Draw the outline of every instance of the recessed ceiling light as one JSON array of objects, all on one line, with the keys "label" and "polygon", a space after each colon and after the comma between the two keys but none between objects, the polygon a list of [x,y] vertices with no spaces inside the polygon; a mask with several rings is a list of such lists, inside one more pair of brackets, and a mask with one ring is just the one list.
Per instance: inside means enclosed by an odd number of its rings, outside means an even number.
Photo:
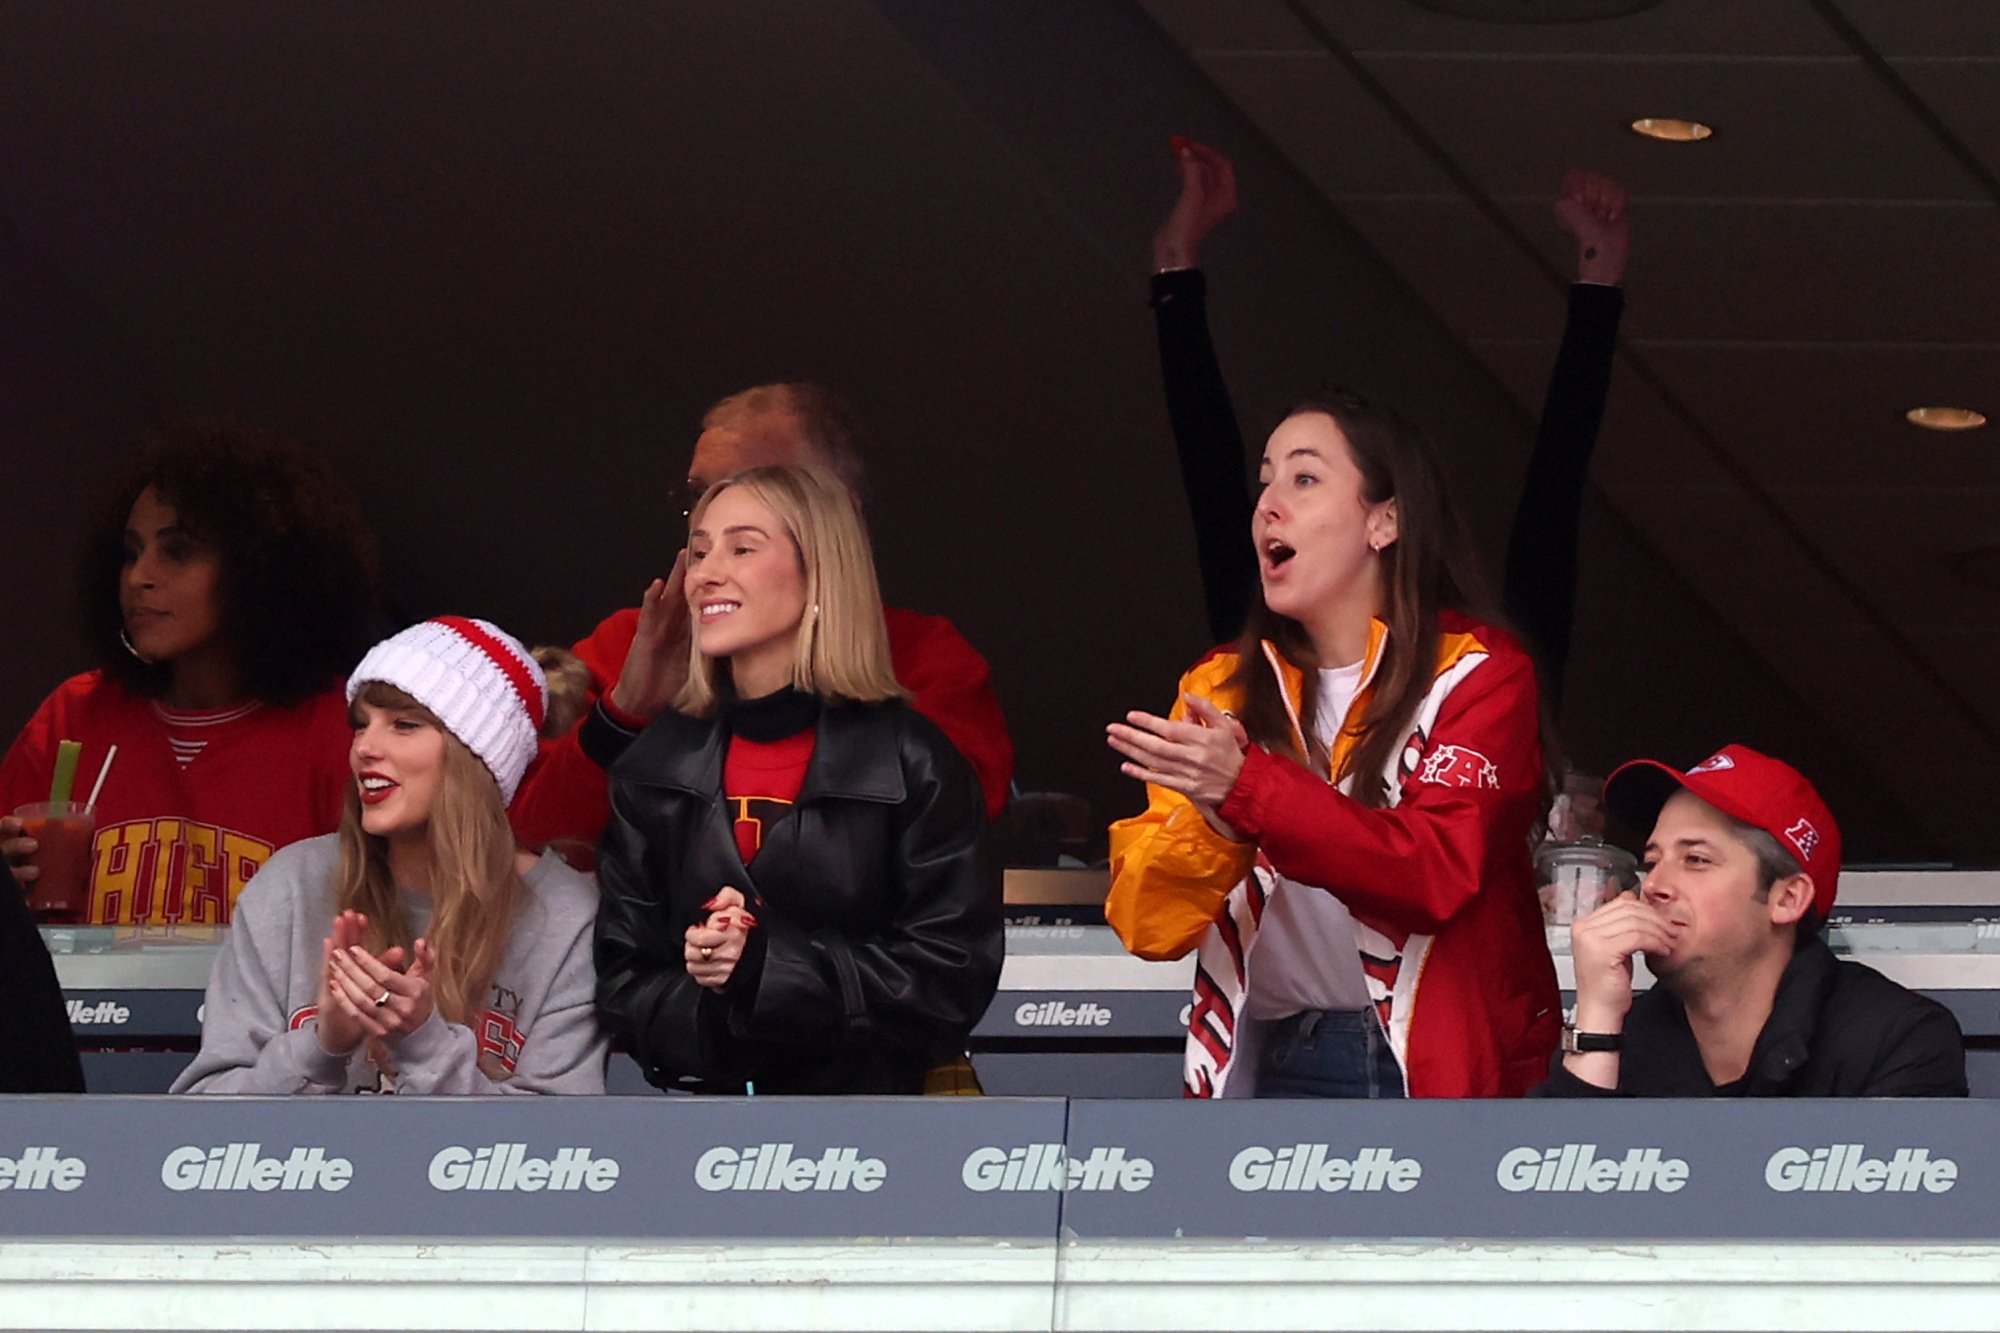
[{"label": "recessed ceiling light", "polygon": [[1905,414],[1906,420],[1919,427],[1941,431],[1962,431],[1986,426],[1988,418],[1983,414],[1970,408],[1943,406],[1926,406],[1909,409]]},{"label": "recessed ceiling light", "polygon": [[1714,132],[1712,127],[1697,121],[1670,118],[1646,117],[1632,121],[1630,127],[1634,132],[1646,137],[1671,142],[1695,142],[1710,138]]}]

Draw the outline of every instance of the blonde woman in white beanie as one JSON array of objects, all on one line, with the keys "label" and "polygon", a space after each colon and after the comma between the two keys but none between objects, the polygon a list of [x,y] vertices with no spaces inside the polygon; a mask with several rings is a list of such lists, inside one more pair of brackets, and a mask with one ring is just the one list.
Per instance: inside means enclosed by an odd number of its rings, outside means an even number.
[{"label": "blonde woman in white beanie", "polygon": [[519,642],[486,621],[444,616],[409,628],[372,648],[349,679],[351,777],[340,832],[283,848],[250,881],[208,985],[201,1051],[173,1090],[220,1093],[602,1093],[607,1041],[594,1016],[591,940],[598,896],[592,886],[553,855],[534,856],[518,848],[505,813],[533,754],[547,701],[543,673]]}]

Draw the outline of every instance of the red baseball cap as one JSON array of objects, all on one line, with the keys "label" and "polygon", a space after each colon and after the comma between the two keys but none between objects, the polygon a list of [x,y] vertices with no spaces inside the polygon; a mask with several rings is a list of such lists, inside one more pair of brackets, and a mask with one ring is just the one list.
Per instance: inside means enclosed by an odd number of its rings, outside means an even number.
[{"label": "red baseball cap", "polygon": [[1618,767],[1607,780],[1602,794],[1607,807],[1638,829],[1650,830],[1663,806],[1677,789],[1684,789],[1730,817],[1767,832],[1797,858],[1814,883],[1816,914],[1825,921],[1835,900],[1841,857],[1840,833],[1830,811],[1811,784],[1793,767],[1749,748],[1732,743],[1684,772],[1653,760],[1635,760]]}]

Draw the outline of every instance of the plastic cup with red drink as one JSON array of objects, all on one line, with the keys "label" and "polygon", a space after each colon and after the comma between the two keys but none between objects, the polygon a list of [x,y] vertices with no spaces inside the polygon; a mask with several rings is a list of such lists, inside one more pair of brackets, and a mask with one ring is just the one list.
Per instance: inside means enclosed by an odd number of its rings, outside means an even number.
[{"label": "plastic cup with red drink", "polygon": [[77,924],[88,920],[95,820],[93,807],[77,802],[39,802],[18,807],[13,814],[23,822],[22,835],[38,843],[28,860],[39,872],[29,887],[29,906],[39,921],[52,924]]}]

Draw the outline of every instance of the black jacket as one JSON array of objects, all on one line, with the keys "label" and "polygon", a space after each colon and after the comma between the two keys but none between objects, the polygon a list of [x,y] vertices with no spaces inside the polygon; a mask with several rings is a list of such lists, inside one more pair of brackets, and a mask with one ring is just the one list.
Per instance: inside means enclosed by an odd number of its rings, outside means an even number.
[{"label": "black jacket", "polygon": [[[1817,938],[1799,948],[1782,976],[1770,1015],[1755,1044],[1741,1093],[1758,1097],[1825,1097],[1966,1096],[1968,1091],[1962,1035],[1950,1010],[1891,981],[1863,964],[1838,960],[1824,941]],[[1703,1065],[1682,1005],[1658,984],[1635,999],[1625,1026],[1617,1095],[1648,1097],[1705,1097],[1719,1094]],[[1614,1096],[1557,1066],[1550,1079],[1533,1096]]]},{"label": "black jacket", "polygon": [[76,1045],[50,955],[35,926],[22,889],[5,863],[0,861],[0,1007],[8,1016],[5,1038],[0,1040],[0,1093],[84,1092],[84,1082]]},{"label": "black jacket", "polygon": [[[956,1054],[996,991],[1004,950],[1000,874],[980,853],[984,819],[980,787],[970,767],[933,724],[900,702],[828,706],[819,715],[815,748],[794,807],[766,831],[752,870],[742,863],[721,793],[729,733],[723,721],[665,713],[633,744],[610,770],[612,819],[598,853],[602,898],[596,931],[599,1009],[606,1024],[658,1087],[733,1092],[752,1082],[757,1093],[917,1093],[929,1068]],[[742,890],[758,920],[744,958],[721,996],[698,985],[685,971],[684,931],[708,915],[702,905],[726,885]]]}]

